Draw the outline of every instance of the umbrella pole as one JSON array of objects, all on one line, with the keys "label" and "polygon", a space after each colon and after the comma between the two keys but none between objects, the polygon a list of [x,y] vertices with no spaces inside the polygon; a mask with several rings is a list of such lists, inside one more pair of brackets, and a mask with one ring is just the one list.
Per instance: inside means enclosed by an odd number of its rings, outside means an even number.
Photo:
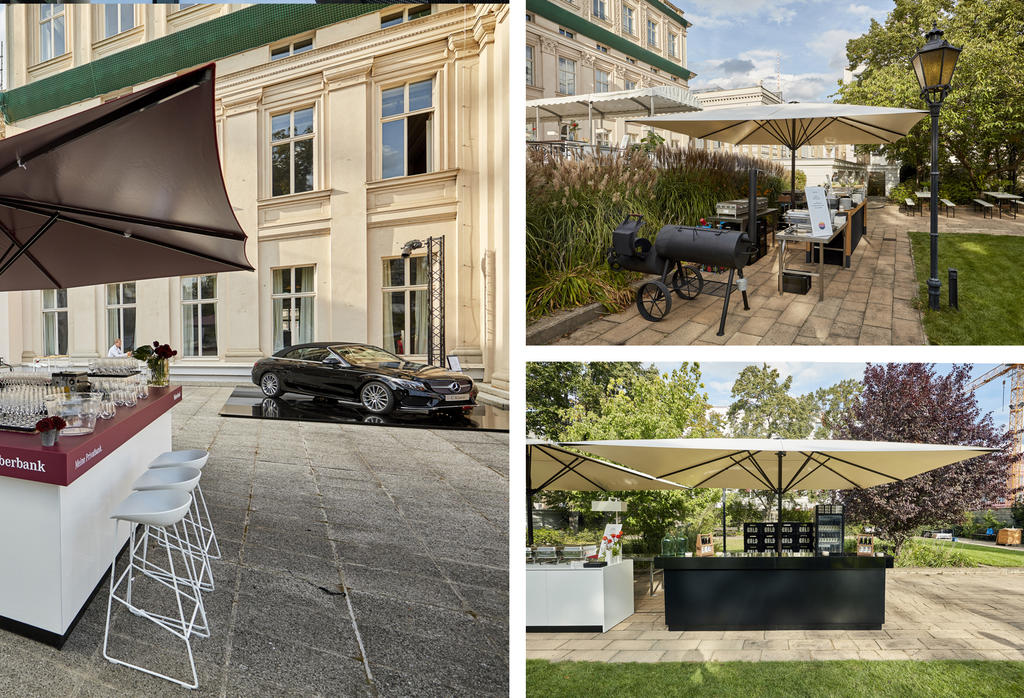
[{"label": "umbrella pole", "polygon": [[796,156],[795,149],[791,148],[791,193],[790,191],[791,199],[791,209],[795,209],[796,200],[795,195],[795,164]]},{"label": "umbrella pole", "polygon": [[783,452],[777,452],[778,462],[778,479],[779,487],[777,491],[777,508],[778,514],[776,532],[776,547],[777,557],[781,557],[781,535],[782,513],[782,466]]},{"label": "umbrella pole", "polygon": [[526,493],[528,536],[528,544],[532,546],[534,537],[533,530],[533,503],[532,499],[533,493],[530,488],[531,480],[531,469],[532,449],[528,446],[526,461],[526,475],[527,489]]}]

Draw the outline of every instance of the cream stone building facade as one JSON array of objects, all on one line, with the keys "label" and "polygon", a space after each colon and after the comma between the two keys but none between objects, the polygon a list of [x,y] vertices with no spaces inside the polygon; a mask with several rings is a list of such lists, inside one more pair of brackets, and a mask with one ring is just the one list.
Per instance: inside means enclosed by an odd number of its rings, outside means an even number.
[{"label": "cream stone building facade", "polygon": [[[365,341],[419,360],[426,354],[427,281],[422,247],[406,261],[400,254],[406,241],[445,238],[446,350],[496,395],[508,394],[508,7],[504,5],[394,5],[382,10],[361,5],[11,5],[7,11],[7,81],[13,98],[22,87],[21,114],[4,120],[7,136],[50,122],[204,63],[216,61],[216,118],[224,180],[239,222],[248,235],[246,253],[256,272],[236,272],[200,277],[147,280],[129,284],[0,294],[0,324],[10,330],[0,341],[0,356],[25,363],[47,354],[65,353],[78,363],[105,354],[113,336],[134,334],[128,344],[168,341],[181,352],[171,371],[175,381],[242,379],[255,361],[286,344],[312,340]],[[124,56],[126,84],[118,90],[32,113],[32,96],[59,90],[61,81]],[[303,31],[266,41],[290,27]]]},{"label": "cream stone building facade", "polygon": [[[666,1],[654,0],[526,0],[526,100],[616,91],[665,85],[687,88],[687,81],[695,74],[686,69],[686,32],[690,24],[678,8]],[[625,119],[596,119],[594,140],[601,145],[619,145],[624,137],[634,142],[650,129],[625,123]],[[568,137],[568,124],[541,117],[539,129],[531,118],[527,123],[527,139],[545,141]],[[660,134],[672,142],[683,143],[686,137],[659,130]],[[589,131],[580,124],[580,137]]]}]

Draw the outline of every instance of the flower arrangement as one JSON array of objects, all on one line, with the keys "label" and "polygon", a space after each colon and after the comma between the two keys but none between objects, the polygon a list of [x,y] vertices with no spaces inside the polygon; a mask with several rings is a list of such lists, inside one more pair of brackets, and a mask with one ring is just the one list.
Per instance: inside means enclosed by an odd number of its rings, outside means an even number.
[{"label": "flower arrangement", "polygon": [[43,446],[52,446],[56,443],[60,430],[67,426],[66,420],[58,416],[51,416],[42,419],[37,422],[35,426],[40,435]]},{"label": "flower arrangement", "polygon": [[602,537],[602,541],[606,544],[606,550],[609,550],[611,555],[614,557],[620,556],[622,547],[621,541],[622,533],[620,530],[619,532],[606,535]]},{"label": "flower arrangement", "polygon": [[168,344],[162,344],[158,341],[153,341],[151,346],[144,345],[137,348],[133,351],[132,355],[136,360],[145,361],[151,372],[151,378],[150,382],[152,385],[163,386],[168,384],[169,374],[168,362],[173,357],[177,355],[177,351],[172,349]]},{"label": "flower arrangement", "polygon": [[66,421],[62,418],[58,416],[53,416],[40,419],[35,426],[36,430],[42,433],[43,432],[54,430],[59,430],[65,428],[67,425]]}]

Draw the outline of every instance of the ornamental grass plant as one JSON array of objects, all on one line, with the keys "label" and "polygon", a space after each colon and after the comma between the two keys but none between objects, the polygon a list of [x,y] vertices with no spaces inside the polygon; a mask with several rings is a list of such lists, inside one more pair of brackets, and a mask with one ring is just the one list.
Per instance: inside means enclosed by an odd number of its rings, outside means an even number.
[{"label": "ornamental grass plant", "polygon": [[746,197],[749,169],[755,167],[767,173],[760,176],[758,194],[775,201],[784,184],[782,166],[746,155],[661,145],[651,152],[634,149],[612,154],[601,154],[580,160],[528,149],[526,173],[526,205],[527,313],[531,320],[559,309],[599,302],[610,312],[629,306],[634,297],[629,285],[639,275],[629,272],[611,272],[605,260],[614,228],[630,213],[644,215],[645,223],[641,232],[651,238],[665,224],[697,225],[701,218],[714,215],[717,201]]}]

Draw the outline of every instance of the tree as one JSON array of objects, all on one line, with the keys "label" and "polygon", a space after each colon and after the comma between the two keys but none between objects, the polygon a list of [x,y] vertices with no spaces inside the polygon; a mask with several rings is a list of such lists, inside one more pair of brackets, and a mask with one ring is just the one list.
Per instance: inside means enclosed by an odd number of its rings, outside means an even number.
[{"label": "tree", "polygon": [[1024,528],[1024,497],[1017,496],[1012,506],[1011,513],[1015,527],[1020,528]]},{"label": "tree", "polygon": [[1000,449],[997,453],[968,460],[924,473],[904,481],[858,490],[843,490],[841,496],[849,519],[869,523],[878,528],[883,536],[893,542],[896,555],[917,528],[937,525],[960,518],[965,510],[973,509],[1004,495],[1009,461],[1010,435],[995,428],[990,412],[983,416],[970,386],[970,364],[954,365],[949,374],[939,375],[932,364],[869,364],[865,371],[861,398],[836,430],[836,437],[857,440],[907,442],[985,446]]},{"label": "tree", "polygon": [[611,391],[628,391],[635,381],[659,375],[657,369],[637,362],[533,362],[526,365],[527,433],[540,438],[559,439],[570,420],[569,410],[578,404],[587,412],[596,409],[600,399]]},{"label": "tree", "polygon": [[817,410],[817,404],[812,394],[795,397],[789,394],[792,384],[792,375],[781,381],[779,371],[764,364],[760,367],[747,365],[740,373],[733,386],[731,394],[733,400],[727,412],[731,432],[735,437],[758,438],[807,438],[811,433]]},{"label": "tree", "polygon": [[845,379],[832,386],[818,389],[814,394],[820,410],[819,426],[815,429],[814,438],[819,439],[830,439],[838,427],[849,422],[854,407],[859,401],[863,386],[860,382],[852,379]]},{"label": "tree", "polygon": [[[935,22],[945,32],[945,40],[963,49],[956,68],[951,91],[943,106],[940,122],[940,161],[948,171],[952,167],[951,155],[963,169],[975,191],[982,189],[985,182],[1005,175],[1013,188],[1024,157],[1024,101],[1020,97],[1020,87],[1024,80],[1024,13],[1019,0],[896,0],[883,25],[873,19],[868,33],[847,42],[848,67],[861,70],[854,80],[839,87],[839,102],[924,109],[917,80],[909,65],[911,56],[924,44],[924,34]],[[925,118],[905,138],[880,149],[891,158],[917,167],[918,172],[927,172],[930,159],[930,119]]]},{"label": "tree", "polygon": [[[657,370],[635,365],[609,364],[589,364],[575,385],[579,394],[570,407],[561,411],[553,421],[566,424],[559,432],[547,432],[551,438],[568,441],[611,439],[669,438],[710,436],[720,433],[710,414],[710,402],[701,382],[699,364],[686,364],[664,376]],[[688,490],[611,492],[545,492],[540,495],[547,506],[589,514],[591,501],[614,496],[627,502],[628,510],[624,519],[626,530],[639,533],[645,550],[657,551],[666,532],[676,524],[703,511],[720,496],[720,490],[696,489]],[[537,390],[534,395],[557,392],[553,385],[543,391]],[[536,408],[528,394],[527,413]],[[553,380],[569,374],[563,371],[547,378]]]}]

